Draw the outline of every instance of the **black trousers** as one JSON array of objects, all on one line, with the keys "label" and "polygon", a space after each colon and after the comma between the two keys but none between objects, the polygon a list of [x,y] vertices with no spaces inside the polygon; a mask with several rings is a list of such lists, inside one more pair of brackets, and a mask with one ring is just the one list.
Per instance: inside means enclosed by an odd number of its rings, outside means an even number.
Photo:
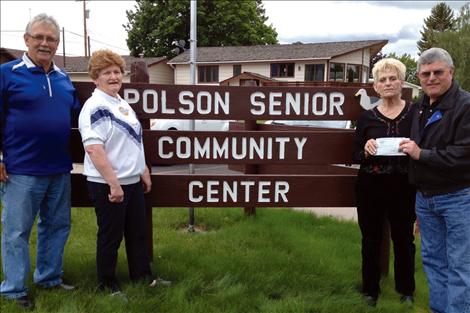
[{"label": "black trousers", "polygon": [[390,224],[391,236],[393,242],[395,290],[404,295],[412,295],[415,289],[414,271],[415,267],[414,223],[416,219],[415,210],[415,189],[409,185],[407,175],[399,174],[384,174],[376,175],[364,173],[359,173],[357,185],[357,206],[359,226],[362,234],[362,274],[363,292],[376,298],[380,291],[380,254],[384,223],[388,220]]},{"label": "black trousers", "polygon": [[96,253],[96,260],[98,280],[99,284],[107,286],[117,283],[116,274],[115,275],[118,255],[118,250],[124,236],[125,242],[130,280],[135,281],[151,277],[150,261],[147,244],[146,229],[146,217],[144,196],[142,186],[140,182],[135,184],[127,185],[121,185],[124,192],[124,199],[122,203],[113,203],[109,202],[108,195],[110,190],[107,184],[88,182],[88,187],[90,195],[95,206],[98,227]]}]

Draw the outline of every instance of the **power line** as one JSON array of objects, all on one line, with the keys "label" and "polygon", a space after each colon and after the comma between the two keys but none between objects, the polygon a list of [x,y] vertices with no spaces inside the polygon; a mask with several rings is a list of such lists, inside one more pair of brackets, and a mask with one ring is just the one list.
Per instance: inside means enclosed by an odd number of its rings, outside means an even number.
[{"label": "power line", "polygon": [[[106,42],[94,39],[90,37],[90,40],[94,42],[98,43],[111,47],[121,50],[126,51],[130,50],[127,48],[123,48]],[[25,31],[23,30],[1,30],[2,34],[3,32],[8,33],[13,33],[18,32],[22,33]],[[66,33],[69,33],[82,38],[84,37],[83,34],[80,34],[69,30],[65,30]],[[66,43],[76,43],[78,42],[74,41],[66,40]]]},{"label": "power line", "polygon": [[[109,43],[94,39],[91,36],[90,39],[91,41],[106,45],[111,47],[116,48],[118,49],[127,51],[129,49],[116,46]],[[65,30],[65,32],[70,33],[72,34],[83,38],[83,35],[81,34],[76,33],[71,31]]]}]

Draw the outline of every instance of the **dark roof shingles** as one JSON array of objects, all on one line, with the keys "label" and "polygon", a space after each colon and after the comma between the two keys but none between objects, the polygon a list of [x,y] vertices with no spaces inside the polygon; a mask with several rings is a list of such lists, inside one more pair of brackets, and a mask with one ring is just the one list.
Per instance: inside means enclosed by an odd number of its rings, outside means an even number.
[{"label": "dark roof shingles", "polygon": [[[291,44],[264,45],[248,46],[205,47],[197,47],[197,61],[202,63],[205,62],[232,62],[274,60],[322,59],[324,59],[345,54],[356,50],[374,46],[378,46],[376,53],[389,41],[385,40],[365,40],[361,41],[327,42],[323,43]],[[185,63],[189,61],[189,57],[190,49],[168,61],[169,64],[180,63]]]}]

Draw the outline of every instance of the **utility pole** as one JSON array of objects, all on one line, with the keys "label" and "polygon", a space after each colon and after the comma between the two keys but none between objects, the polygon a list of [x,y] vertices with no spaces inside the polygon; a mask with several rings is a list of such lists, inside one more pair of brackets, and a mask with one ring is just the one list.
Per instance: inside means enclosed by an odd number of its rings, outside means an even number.
[{"label": "utility pole", "polygon": [[65,70],[66,66],[66,62],[65,45],[65,29],[66,28],[62,27],[62,36],[63,52],[63,67]]},{"label": "utility pole", "polygon": [[88,17],[89,12],[86,8],[86,2],[87,1],[83,0],[83,14],[84,32],[84,47],[85,57],[89,56],[88,55],[88,42],[87,27],[86,20]]}]

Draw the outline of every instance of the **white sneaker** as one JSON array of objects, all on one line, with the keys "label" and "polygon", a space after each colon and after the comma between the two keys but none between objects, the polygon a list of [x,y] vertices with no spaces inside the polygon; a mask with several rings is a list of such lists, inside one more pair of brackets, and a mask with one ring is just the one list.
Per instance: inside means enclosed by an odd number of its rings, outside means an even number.
[{"label": "white sneaker", "polygon": [[63,282],[58,285],[55,287],[62,289],[66,291],[71,291],[75,289],[75,286],[67,284]]},{"label": "white sneaker", "polygon": [[155,278],[157,279],[153,279],[149,285],[149,287],[153,288],[157,286],[161,286],[168,287],[172,285],[171,281],[165,280],[161,278]]}]

